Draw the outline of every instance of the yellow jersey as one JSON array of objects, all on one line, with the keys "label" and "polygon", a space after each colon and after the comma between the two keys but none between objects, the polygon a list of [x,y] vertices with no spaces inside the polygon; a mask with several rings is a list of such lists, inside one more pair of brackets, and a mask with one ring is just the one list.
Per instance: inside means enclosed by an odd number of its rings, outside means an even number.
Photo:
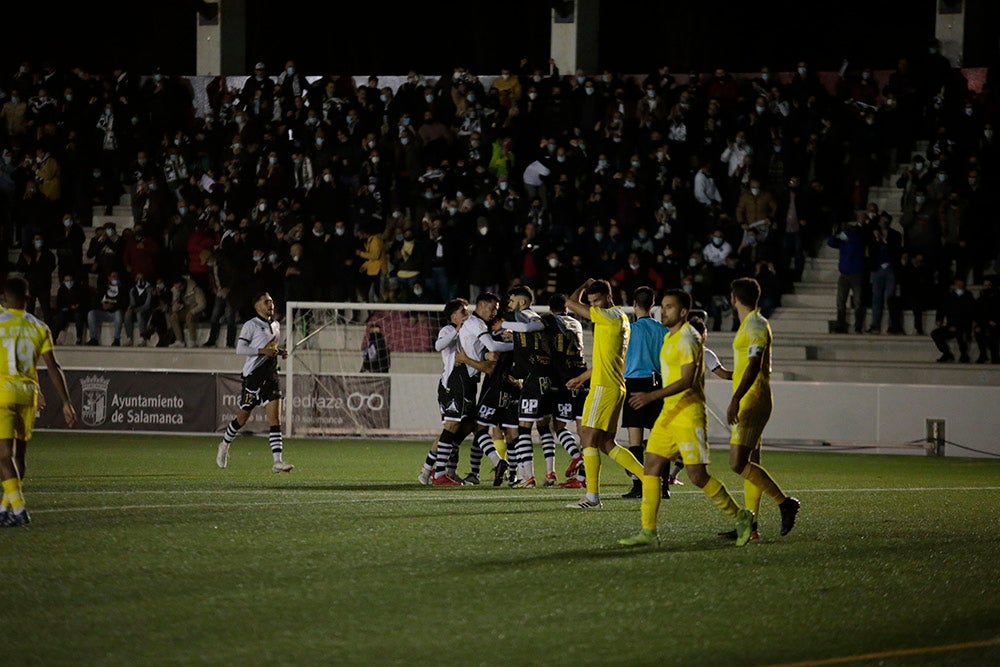
[{"label": "yellow jersey", "polygon": [[590,380],[591,386],[619,386],[624,392],[625,384],[624,371],[626,353],[630,337],[630,324],[627,314],[619,307],[615,306],[607,309],[591,307],[589,313],[594,326],[592,375]]},{"label": "yellow jersey", "polygon": [[53,343],[51,333],[47,325],[36,317],[22,310],[8,309],[0,311],[0,405],[34,405],[37,399],[38,384],[36,362],[45,353],[53,350]]},{"label": "yellow jersey", "polygon": [[733,380],[733,386],[734,392],[740,385],[745,372],[751,358],[757,356],[761,358],[760,370],[753,384],[747,393],[749,395],[770,390],[769,381],[771,370],[771,360],[772,332],[768,321],[760,314],[759,310],[754,310],[747,315],[741,323],[733,342],[734,363]]},{"label": "yellow jersey", "polygon": [[695,377],[691,387],[673,395],[664,398],[660,418],[673,426],[688,426],[705,428],[707,424],[707,413],[705,393],[704,354],[704,340],[700,333],[686,322],[676,333],[666,333],[659,357],[663,386],[666,387],[682,378],[682,366],[690,364],[695,365]]}]

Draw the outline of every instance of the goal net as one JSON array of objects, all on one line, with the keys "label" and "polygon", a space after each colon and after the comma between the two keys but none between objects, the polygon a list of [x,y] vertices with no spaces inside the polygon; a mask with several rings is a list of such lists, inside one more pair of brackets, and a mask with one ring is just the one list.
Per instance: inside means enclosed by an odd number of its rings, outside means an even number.
[{"label": "goal net", "polygon": [[445,323],[442,304],[406,304],[291,301],[287,303],[283,331],[288,357],[284,364],[284,420],[289,436],[410,436],[431,437],[441,431],[437,403],[437,381],[442,370],[440,354],[434,351],[434,342],[440,329]]}]

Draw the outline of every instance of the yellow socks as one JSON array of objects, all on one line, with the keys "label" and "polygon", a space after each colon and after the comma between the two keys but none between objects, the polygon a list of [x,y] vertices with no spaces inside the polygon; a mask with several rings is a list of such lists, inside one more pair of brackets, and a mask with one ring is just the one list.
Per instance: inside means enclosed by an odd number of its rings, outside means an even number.
[{"label": "yellow socks", "polygon": [[641,516],[642,528],[655,530],[657,525],[657,518],[658,510],[661,500],[661,486],[662,482],[660,476],[652,476],[644,475],[641,477],[642,485]]},{"label": "yellow socks", "polygon": [[615,445],[609,454],[610,458],[641,480],[643,476],[643,466],[629,450],[619,445]]},{"label": "yellow socks", "polygon": [[505,460],[507,459],[507,444],[505,438],[498,438],[493,440],[494,447],[495,447],[500,457]]},{"label": "yellow socks", "polygon": [[4,496],[4,505],[8,504],[13,512],[17,513],[23,509],[25,505],[24,499],[21,490],[20,480],[15,478],[2,481]]},{"label": "yellow socks", "polygon": [[754,462],[749,462],[742,472],[742,477],[756,487],[763,493],[767,495],[779,504],[784,501],[786,497],[764,468]]},{"label": "yellow socks", "polygon": [[702,491],[726,514],[734,519],[739,515],[740,508],[728,491],[724,484],[715,478],[710,476]]},{"label": "yellow socks", "polygon": [[587,496],[596,499],[599,495],[599,478],[601,465],[600,450],[594,447],[585,447],[583,450],[583,456],[586,479]]},{"label": "yellow socks", "polygon": [[760,489],[748,480],[744,479],[743,485],[744,489],[744,504],[745,508],[753,512],[756,522],[756,517],[758,516],[761,503],[762,493]]}]

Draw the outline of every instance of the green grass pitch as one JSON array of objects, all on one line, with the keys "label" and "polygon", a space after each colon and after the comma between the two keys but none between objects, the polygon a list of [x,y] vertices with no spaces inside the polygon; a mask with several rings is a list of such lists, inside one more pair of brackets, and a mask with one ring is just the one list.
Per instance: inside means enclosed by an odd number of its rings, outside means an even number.
[{"label": "green grass pitch", "polygon": [[[639,501],[619,498],[629,485],[623,470],[604,458],[604,510],[584,512],[563,507],[581,492],[555,488],[421,487],[415,480],[429,443],[369,440],[289,440],[285,455],[297,468],[288,475],[272,475],[266,437],[241,437],[234,443],[228,470],[215,467],[215,437],[37,433],[29,449],[25,495],[34,521],[28,527],[0,530],[5,665],[747,665],[800,664],[969,665],[1000,663],[1000,461],[765,449],[764,466],[803,506],[794,532],[779,538],[777,508],[765,497],[760,519],[762,539],[741,549],[715,536],[732,525],[692,484],[676,488],[660,509],[661,548],[628,550],[615,543],[639,528]],[[742,483],[726,466],[726,449],[713,449],[713,471],[741,501]],[[466,442],[460,472],[468,470]],[[567,461],[560,450],[559,475]]]}]

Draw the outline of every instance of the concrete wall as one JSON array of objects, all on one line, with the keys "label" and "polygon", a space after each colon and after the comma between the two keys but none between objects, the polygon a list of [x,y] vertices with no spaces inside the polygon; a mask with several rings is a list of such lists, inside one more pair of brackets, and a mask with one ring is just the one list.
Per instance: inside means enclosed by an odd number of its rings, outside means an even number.
[{"label": "concrete wall", "polygon": [[[868,452],[925,454],[926,419],[945,420],[945,439],[956,444],[946,446],[946,456],[971,457],[1000,456],[1000,412],[1000,387],[979,387],[881,384],[791,382],[773,381],[775,408],[765,433],[765,443],[784,446],[796,445],[822,447],[827,443],[832,447],[851,445],[864,446]],[[394,428],[435,433],[439,426],[435,388],[438,376],[424,375],[393,375],[390,419]],[[705,384],[710,411],[709,436],[713,444],[728,442],[728,429],[722,424],[731,394],[731,383],[714,379]],[[619,441],[624,442],[627,436],[621,431]],[[982,451],[970,451],[955,445]]]}]

